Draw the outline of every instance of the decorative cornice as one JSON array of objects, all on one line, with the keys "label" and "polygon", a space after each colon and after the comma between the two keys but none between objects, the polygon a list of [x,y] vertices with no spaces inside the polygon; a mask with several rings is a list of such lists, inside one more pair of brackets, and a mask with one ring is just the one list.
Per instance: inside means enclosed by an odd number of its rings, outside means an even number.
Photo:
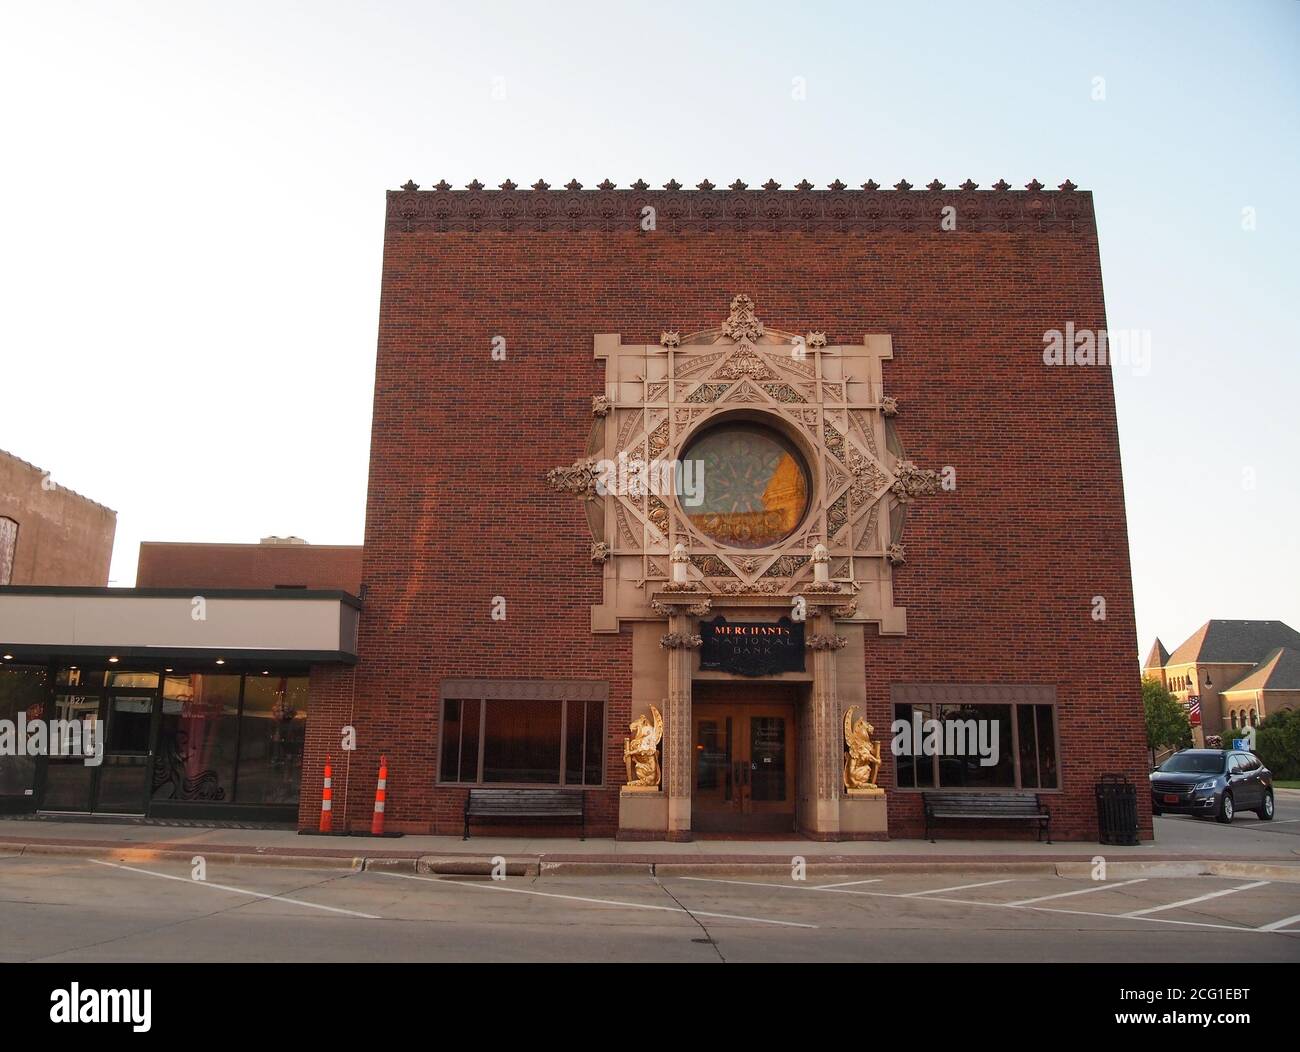
[{"label": "decorative cornice", "polygon": [[919,190],[903,179],[890,190],[870,180],[854,190],[837,180],[819,191],[804,179],[792,189],[780,189],[773,179],[755,189],[736,179],[729,188],[718,188],[705,179],[692,191],[671,179],[662,190],[652,190],[640,179],[630,189],[618,189],[607,179],[594,189],[583,189],[575,179],[560,190],[540,180],[525,190],[508,180],[491,190],[476,180],[463,190],[452,189],[444,180],[423,191],[413,180],[387,194],[387,226],[395,231],[564,231],[593,229],[642,233],[643,208],[655,209],[655,229],[673,232],[742,229],[781,231],[885,231],[927,233],[938,231],[949,205],[956,209],[956,234],[1020,232],[1075,234],[1096,232],[1092,196],[1067,180],[1056,190],[1047,190],[1035,179],[1016,191],[1004,179],[985,191],[969,180],[950,190],[937,180]]},{"label": "decorative cornice", "polygon": [[845,646],[848,641],[846,637],[830,634],[815,634],[807,637],[806,642],[806,648],[814,651],[823,650],[830,651],[837,650]]},{"label": "decorative cornice", "polygon": [[669,633],[661,637],[660,644],[663,649],[696,649],[702,645],[702,638],[699,634]]},{"label": "decorative cornice", "polygon": [[709,613],[712,607],[711,601],[708,597],[690,596],[682,595],[681,599],[668,599],[656,598],[652,599],[650,604],[655,613],[661,616],[670,617],[685,614],[696,617],[702,617]]}]

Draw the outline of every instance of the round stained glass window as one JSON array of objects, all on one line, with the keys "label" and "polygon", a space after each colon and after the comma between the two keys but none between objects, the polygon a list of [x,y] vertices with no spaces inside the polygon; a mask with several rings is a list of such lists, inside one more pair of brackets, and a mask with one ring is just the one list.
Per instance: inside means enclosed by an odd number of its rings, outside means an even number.
[{"label": "round stained glass window", "polygon": [[750,549],[771,546],[790,535],[802,521],[810,503],[811,487],[807,465],[793,444],[776,430],[752,423],[732,423],[708,429],[692,441],[681,456],[678,500],[693,526],[710,539],[727,546]]}]

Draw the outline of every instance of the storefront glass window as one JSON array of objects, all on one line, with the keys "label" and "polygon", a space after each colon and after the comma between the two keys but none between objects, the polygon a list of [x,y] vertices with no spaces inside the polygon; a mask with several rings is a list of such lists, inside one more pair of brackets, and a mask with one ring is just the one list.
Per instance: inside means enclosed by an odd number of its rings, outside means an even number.
[{"label": "storefront glass window", "polygon": [[[0,668],[0,720],[8,721],[17,734],[19,717],[23,715],[27,721],[43,719],[48,698],[48,671],[41,667],[14,666],[6,664]],[[0,796],[25,796],[34,791],[35,758],[28,756],[0,755]]]},{"label": "storefront glass window", "polygon": [[185,801],[229,802],[233,801],[241,676],[196,674],[187,676],[167,676],[164,681],[160,733],[155,757],[152,797],[154,801]]},{"label": "storefront glass window", "polygon": [[493,700],[486,701],[483,758],[483,782],[555,783],[559,778],[562,705],[548,701]]},{"label": "storefront glass window", "polygon": [[[599,785],[603,781],[604,702],[566,702],[547,700],[488,699],[483,700],[445,699],[442,708],[440,783],[493,783]],[[482,766],[479,762],[479,720],[483,721]]]},{"label": "storefront glass window", "polygon": [[[956,748],[948,752],[945,740],[942,752],[930,756],[921,750],[894,756],[898,788],[989,789],[1013,788],[1034,789],[1054,789],[1059,787],[1055,735],[1055,709],[1052,705],[902,705],[894,705],[894,720],[905,720],[913,730],[920,724],[921,731],[936,719],[942,740],[950,735]],[[1012,735],[1013,721],[1019,736],[1018,750]],[[996,726],[996,750],[992,748]]]},{"label": "storefront glass window", "polygon": [[288,804],[297,802],[307,715],[308,677],[290,677],[250,675],[246,678],[241,719],[236,802],[246,804]]}]

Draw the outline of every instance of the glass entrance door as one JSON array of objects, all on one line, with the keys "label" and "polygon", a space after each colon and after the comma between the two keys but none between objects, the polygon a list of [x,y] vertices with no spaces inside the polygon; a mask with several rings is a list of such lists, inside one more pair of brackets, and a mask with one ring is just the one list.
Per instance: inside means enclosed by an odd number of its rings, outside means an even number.
[{"label": "glass entrance door", "polygon": [[794,830],[795,801],[794,705],[703,704],[696,706],[693,717],[695,763],[692,808],[692,828],[702,831],[739,832],[789,832]]},{"label": "glass entrance door", "polygon": [[155,693],[145,694],[108,693],[102,705],[106,711],[107,727],[103,762],[99,768],[97,789],[93,810],[101,813],[124,814],[144,814],[148,792],[152,753],[151,748]]},{"label": "glass entrance door", "polygon": [[[74,721],[83,727],[93,726],[97,741],[102,726],[101,697],[96,694],[59,693],[55,696],[49,714],[49,731],[48,754],[42,761],[45,767],[39,808],[47,811],[91,812],[93,803],[97,767],[86,763],[84,757],[67,755],[71,740],[70,726]],[[56,747],[54,738],[60,739]]]},{"label": "glass entrance door", "polygon": [[[51,737],[60,736],[63,748],[51,749],[47,758],[39,809],[47,811],[141,815],[145,810],[149,781],[156,691],[117,692],[110,689],[101,695],[62,693],[55,696],[50,719],[58,723],[51,723]],[[71,725],[74,721],[84,727],[92,725],[98,756],[88,764],[85,755],[70,755],[73,735]]]}]

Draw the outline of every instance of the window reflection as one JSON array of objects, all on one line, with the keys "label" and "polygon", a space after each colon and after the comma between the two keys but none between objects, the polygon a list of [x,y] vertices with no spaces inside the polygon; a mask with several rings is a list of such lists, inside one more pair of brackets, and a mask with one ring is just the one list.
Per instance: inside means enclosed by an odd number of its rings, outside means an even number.
[{"label": "window reflection", "polygon": [[[451,698],[443,700],[439,778],[440,783],[503,783],[565,785],[601,785],[604,779],[604,703],[600,701],[573,701]],[[480,765],[480,725],[482,729],[482,756]]]},{"label": "window reflection", "polygon": [[683,509],[693,525],[709,538],[731,547],[758,548],[772,545],[794,532],[807,511],[811,489],[806,465],[794,446],[778,432],[755,424],[725,424],[709,430],[694,440],[682,456],[702,483],[702,502],[696,505],[683,503]]},{"label": "window reflection", "polygon": [[233,798],[241,676],[196,674],[187,676],[167,676],[164,681],[160,733],[155,759],[152,795],[154,801],[189,801],[230,802]]},{"label": "window reflection", "polygon": [[239,746],[237,802],[251,804],[284,804],[297,802],[307,715],[308,677],[249,676],[246,680],[243,701]]},{"label": "window reflection", "polygon": [[[48,674],[45,668],[7,665],[0,668],[0,720],[9,720],[16,726],[21,715],[28,721],[43,719],[48,692]],[[0,755],[0,796],[23,796],[34,790],[35,758],[30,756]]]}]

